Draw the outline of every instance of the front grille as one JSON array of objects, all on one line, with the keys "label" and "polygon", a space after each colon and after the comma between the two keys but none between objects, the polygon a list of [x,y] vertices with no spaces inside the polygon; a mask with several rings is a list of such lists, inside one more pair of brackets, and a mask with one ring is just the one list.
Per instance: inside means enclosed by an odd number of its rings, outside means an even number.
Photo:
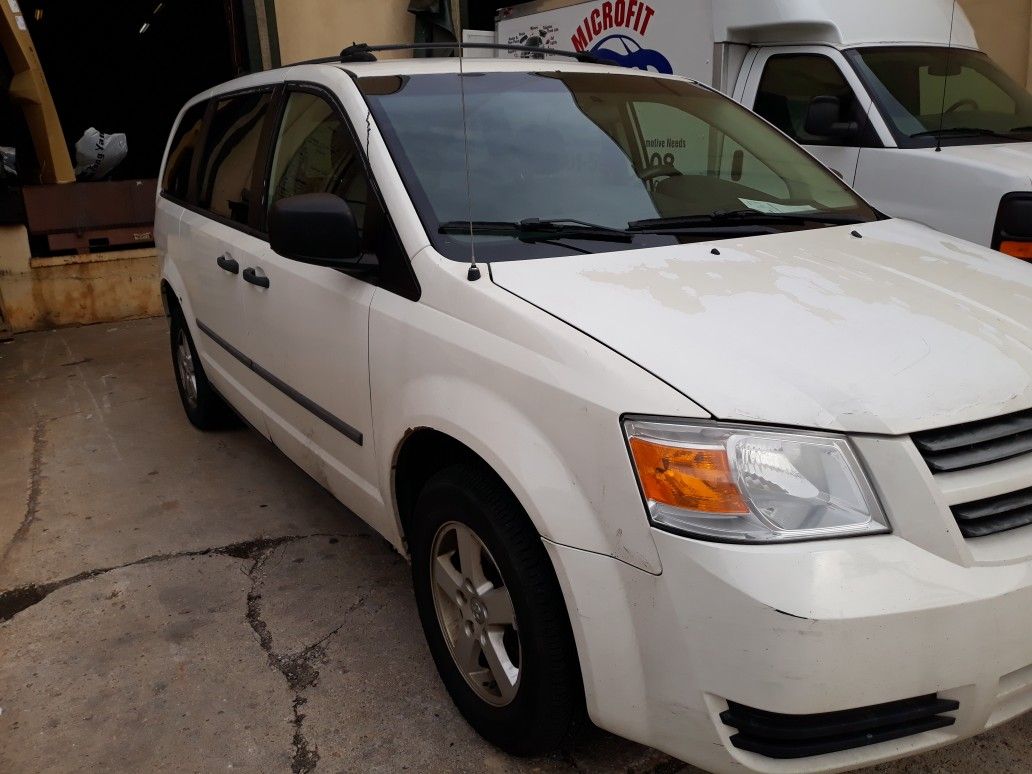
[{"label": "front grille", "polygon": [[739,731],[729,739],[736,748],[777,759],[794,759],[831,753],[889,741],[949,726],[955,723],[955,718],[942,714],[959,709],[958,701],[942,699],[934,694],[916,698],[849,710],[805,715],[780,714],[751,708],[729,701],[729,709],[720,715],[721,721]]},{"label": "front grille", "polygon": [[994,497],[953,506],[952,511],[965,538],[976,538],[1007,531],[1032,524],[1032,488],[1030,488]]},{"label": "front grille", "polygon": [[993,463],[1032,452],[1032,409],[1022,412],[915,434],[911,437],[933,473],[951,472]]}]

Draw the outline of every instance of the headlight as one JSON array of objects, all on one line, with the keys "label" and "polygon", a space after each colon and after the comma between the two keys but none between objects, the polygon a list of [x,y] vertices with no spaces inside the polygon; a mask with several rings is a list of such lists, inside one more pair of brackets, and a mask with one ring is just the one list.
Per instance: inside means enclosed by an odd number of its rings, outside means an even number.
[{"label": "headlight", "polygon": [[624,423],[625,434],[652,525],[694,537],[745,543],[794,541],[890,532],[888,522],[852,448],[845,438],[820,434],[712,424],[696,425],[628,418]]},{"label": "headlight", "polygon": [[1032,261],[1032,195],[1025,193],[1011,193],[1003,197],[998,213],[992,247],[1004,253],[1026,261]]}]

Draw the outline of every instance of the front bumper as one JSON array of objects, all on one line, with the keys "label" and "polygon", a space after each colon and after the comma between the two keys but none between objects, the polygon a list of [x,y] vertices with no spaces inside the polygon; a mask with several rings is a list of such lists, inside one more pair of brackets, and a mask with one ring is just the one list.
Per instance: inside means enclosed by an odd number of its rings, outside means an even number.
[{"label": "front bumper", "polygon": [[[590,716],[599,726],[712,771],[802,772],[846,770],[927,750],[970,736],[1032,708],[1032,561],[988,566],[960,566],[894,535],[778,546],[739,546],[702,542],[654,531],[664,572],[653,576],[614,559],[546,542],[564,591],[580,655]],[[931,694],[960,703],[953,725],[886,742],[801,759],[780,760],[735,748],[729,739],[737,732],[719,719],[730,701],[756,709],[795,715],[854,709]]]}]

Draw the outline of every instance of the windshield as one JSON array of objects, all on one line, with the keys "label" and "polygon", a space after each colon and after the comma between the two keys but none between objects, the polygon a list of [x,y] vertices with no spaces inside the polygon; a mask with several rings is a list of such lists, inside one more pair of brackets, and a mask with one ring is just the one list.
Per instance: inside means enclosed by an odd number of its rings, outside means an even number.
[{"label": "windshield", "polygon": [[1032,95],[1016,84],[985,53],[964,49],[919,46],[861,48],[848,52],[849,59],[869,88],[901,147],[925,147],[934,145],[941,139],[943,145],[1027,141],[1032,138]]},{"label": "windshield", "polygon": [[[723,233],[740,236],[828,226],[811,218],[825,216],[852,223],[876,219],[877,214],[838,179],[782,135],[726,97],[682,81],[635,75],[562,72],[491,72],[464,75],[467,133],[464,139],[460,76],[452,74],[362,78],[359,82],[436,248],[451,259],[470,260],[470,235],[461,233],[460,224],[496,225],[488,235],[478,228],[475,247],[481,260],[512,260],[652,247],[717,237]],[[524,224],[532,219],[566,224],[565,229],[531,235]],[[674,224],[674,219],[702,216],[703,222]],[[496,224],[517,225],[506,235]],[[720,219],[735,215],[733,225]],[[765,221],[760,229],[749,219]]]}]

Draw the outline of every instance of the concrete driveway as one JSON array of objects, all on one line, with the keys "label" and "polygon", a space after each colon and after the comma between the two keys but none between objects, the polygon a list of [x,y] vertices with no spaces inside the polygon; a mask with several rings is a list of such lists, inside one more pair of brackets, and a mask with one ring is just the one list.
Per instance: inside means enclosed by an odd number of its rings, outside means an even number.
[{"label": "concrete driveway", "polygon": [[[157,319],[20,336],[0,353],[0,772],[293,771],[677,772],[690,770],[653,751],[592,730],[564,757],[518,761],[496,751],[470,732],[442,689],[426,649],[410,593],[408,566],[392,549],[256,434],[244,429],[207,436],[191,429],[180,409],[169,362],[165,320]],[[1032,759],[1032,714],[982,737],[881,770],[885,772],[1029,772]]]}]

